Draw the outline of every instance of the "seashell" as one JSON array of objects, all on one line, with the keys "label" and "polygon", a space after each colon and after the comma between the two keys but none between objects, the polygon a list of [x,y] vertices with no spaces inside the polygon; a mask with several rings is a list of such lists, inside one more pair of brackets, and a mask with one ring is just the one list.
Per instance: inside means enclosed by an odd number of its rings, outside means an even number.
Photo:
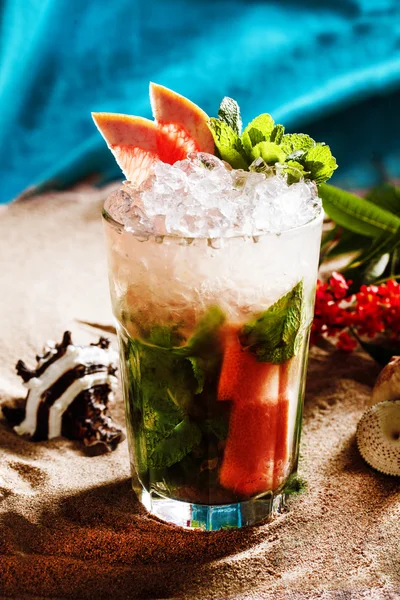
[{"label": "seashell", "polygon": [[393,356],[389,363],[381,371],[377,379],[374,387],[369,405],[371,406],[380,402],[388,400],[400,399],[400,356]]},{"label": "seashell", "polygon": [[113,450],[124,438],[121,429],[113,423],[108,413],[108,405],[113,397],[113,391],[117,384],[116,371],[117,353],[110,348],[110,341],[102,336],[97,343],[86,346],[77,346],[72,343],[71,333],[66,331],[61,343],[48,342],[44,349],[43,354],[36,356],[36,369],[29,369],[21,359],[16,366],[17,374],[21,377],[28,392],[26,397],[12,406],[3,406],[3,413],[17,433],[34,441],[38,441],[55,438],[62,435],[71,439],[81,439],[90,454]]},{"label": "seashell", "polygon": [[400,400],[390,400],[376,404],[366,411],[359,422],[357,430],[357,444],[361,455],[368,464],[377,470],[388,475],[395,475],[400,476]]}]

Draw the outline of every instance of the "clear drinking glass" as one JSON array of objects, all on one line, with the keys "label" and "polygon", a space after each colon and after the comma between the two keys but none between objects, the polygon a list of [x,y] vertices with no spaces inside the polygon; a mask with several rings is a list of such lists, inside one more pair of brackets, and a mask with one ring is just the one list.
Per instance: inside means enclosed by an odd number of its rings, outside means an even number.
[{"label": "clear drinking glass", "polygon": [[[310,325],[312,321],[322,222],[322,211],[306,225],[277,234],[266,233],[257,237],[241,236],[219,239],[186,238],[137,234],[124,228],[113,211],[121,192],[113,194],[106,202],[103,212],[108,254],[110,288],[120,347],[121,371],[134,490],[145,507],[160,518],[184,527],[199,527],[209,530],[253,524],[279,510],[284,500],[285,484],[297,468]],[[302,315],[294,355],[280,365],[260,361],[246,345],[246,331],[268,308],[294,289],[302,295]]]}]

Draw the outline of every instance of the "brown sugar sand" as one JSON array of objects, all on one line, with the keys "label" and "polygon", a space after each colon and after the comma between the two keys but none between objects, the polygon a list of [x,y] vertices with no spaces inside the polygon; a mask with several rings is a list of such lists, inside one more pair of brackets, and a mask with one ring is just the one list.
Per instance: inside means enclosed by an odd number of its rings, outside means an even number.
[{"label": "brown sugar sand", "polygon": [[[308,492],[289,501],[286,512],[272,522],[241,530],[211,533],[181,530],[148,516],[131,491],[127,442],[123,442],[114,453],[92,457],[85,456],[79,443],[61,439],[36,444],[22,439],[0,418],[0,595],[7,598],[186,599],[323,599],[400,598],[400,480],[373,472],[360,458],[355,443],[355,430],[379,368],[364,354],[343,355],[326,349],[314,349],[310,360],[299,473],[308,481]],[[2,284],[0,298],[0,403],[25,394],[13,367],[20,357],[29,364],[47,339],[61,339],[63,331],[70,328],[77,343],[94,342],[100,333],[79,323],[85,321],[107,324],[112,323],[100,211],[106,192],[83,187],[71,192],[48,194],[3,208],[0,224],[0,271]],[[117,423],[123,424],[122,400],[118,394],[112,412]]]}]

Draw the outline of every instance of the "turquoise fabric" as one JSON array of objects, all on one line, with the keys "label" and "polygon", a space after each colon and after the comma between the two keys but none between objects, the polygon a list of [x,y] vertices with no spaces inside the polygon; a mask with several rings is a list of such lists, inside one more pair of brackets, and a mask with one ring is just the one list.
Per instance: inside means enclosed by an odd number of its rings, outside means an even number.
[{"label": "turquoise fabric", "polygon": [[152,80],[170,87],[191,98],[211,114],[215,114],[220,100],[225,94],[235,97],[241,105],[245,122],[260,112],[270,112],[290,130],[307,131],[316,138],[330,144],[340,166],[334,181],[345,186],[364,186],[376,182],[383,173],[400,177],[399,141],[400,137],[400,0],[278,0],[274,1],[238,0],[116,0],[108,2],[89,0],[1,0],[0,17],[0,202],[7,202],[26,189],[63,188],[90,174],[96,174],[98,184],[122,176],[92,122],[89,112],[105,110],[150,116],[148,81]]}]

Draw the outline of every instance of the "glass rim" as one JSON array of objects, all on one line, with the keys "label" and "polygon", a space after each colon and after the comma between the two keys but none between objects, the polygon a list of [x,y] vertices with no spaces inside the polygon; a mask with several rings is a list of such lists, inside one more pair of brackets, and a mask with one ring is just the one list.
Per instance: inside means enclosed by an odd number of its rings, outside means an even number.
[{"label": "glass rim", "polygon": [[139,238],[146,236],[157,238],[165,238],[178,241],[181,240],[222,240],[227,241],[240,238],[257,238],[271,236],[279,236],[299,231],[308,228],[313,224],[323,220],[324,212],[322,202],[317,213],[308,221],[301,225],[278,232],[262,231],[262,232],[250,234],[246,233],[238,233],[234,235],[224,236],[194,236],[170,234],[159,234],[152,232],[145,231],[141,232],[136,232],[131,229],[127,229],[125,225],[114,218],[106,208],[109,196],[105,200],[102,210],[102,217],[105,222],[120,233],[125,233],[135,238]]}]

